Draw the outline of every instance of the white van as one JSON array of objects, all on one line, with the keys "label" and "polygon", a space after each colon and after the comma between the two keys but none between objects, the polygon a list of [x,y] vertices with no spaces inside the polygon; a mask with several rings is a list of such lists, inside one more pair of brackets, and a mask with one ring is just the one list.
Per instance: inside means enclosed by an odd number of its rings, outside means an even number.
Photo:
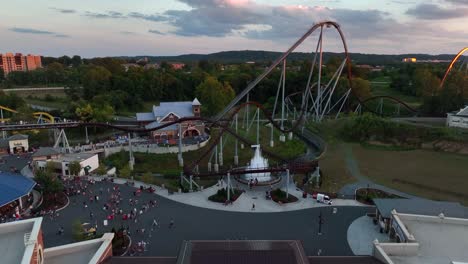
[{"label": "white van", "polygon": [[317,202],[326,204],[331,205],[332,203],[332,201],[329,196],[322,194],[318,193],[316,198]]}]

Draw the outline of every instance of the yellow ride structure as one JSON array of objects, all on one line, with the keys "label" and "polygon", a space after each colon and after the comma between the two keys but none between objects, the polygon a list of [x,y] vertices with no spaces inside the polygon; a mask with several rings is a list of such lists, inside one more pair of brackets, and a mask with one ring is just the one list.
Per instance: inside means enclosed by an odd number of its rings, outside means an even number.
[{"label": "yellow ride structure", "polygon": [[[32,116],[38,119],[40,118],[48,122],[49,123],[55,123],[55,118],[50,114],[46,112],[34,112]],[[0,122],[6,122],[10,120],[9,118],[3,118],[3,110],[15,114],[19,112],[15,110],[5,106],[1,106],[0,104],[0,111],[2,112],[2,116],[0,118]]]}]

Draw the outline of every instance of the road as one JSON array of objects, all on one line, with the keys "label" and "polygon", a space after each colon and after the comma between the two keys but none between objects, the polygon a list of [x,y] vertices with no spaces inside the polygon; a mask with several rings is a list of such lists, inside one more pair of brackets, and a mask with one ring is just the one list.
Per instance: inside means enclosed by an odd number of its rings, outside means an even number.
[{"label": "road", "polygon": [[[195,207],[172,201],[157,195],[144,192],[139,199],[139,204],[150,199],[157,199],[159,203],[158,208],[152,208],[142,215],[139,223],[129,222],[132,239],[134,242],[143,240],[149,242],[148,251],[143,255],[154,256],[176,256],[183,240],[211,240],[239,239],[274,240],[295,239],[302,240],[307,255],[316,255],[320,248],[323,255],[353,255],[347,241],[347,230],[350,224],[357,218],[367,213],[371,209],[367,207],[339,207],[336,214],[332,214],[332,207],[326,207],[279,213],[255,213],[229,212]],[[46,248],[73,242],[71,231],[72,222],[77,219],[89,223],[98,224],[98,232],[108,231],[114,226],[118,229],[122,224],[127,225],[127,221],[123,221],[119,216],[107,227],[102,226],[103,220],[107,212],[102,209],[103,204],[90,204],[88,208],[84,208],[82,202],[86,199],[80,196],[71,198],[70,206],[60,212],[60,216],[55,220],[45,217],[43,224],[44,241]],[[128,199],[132,197],[134,188],[120,184],[123,198],[123,210],[127,213],[133,206],[129,206]],[[107,187],[113,185],[110,183],[98,183],[90,187],[97,193],[101,186],[105,189],[100,201],[107,199]],[[318,217],[321,209],[325,221],[322,228],[322,235],[318,236]],[[153,219],[157,219],[161,226],[149,236],[149,231]],[[135,228],[146,228],[145,235],[135,233]],[[56,234],[60,226],[64,226],[65,234],[61,236]],[[172,217],[175,222],[175,228],[169,229],[168,225]],[[94,214],[94,220],[90,220],[90,209]],[[72,205],[75,198],[76,204]]]}]

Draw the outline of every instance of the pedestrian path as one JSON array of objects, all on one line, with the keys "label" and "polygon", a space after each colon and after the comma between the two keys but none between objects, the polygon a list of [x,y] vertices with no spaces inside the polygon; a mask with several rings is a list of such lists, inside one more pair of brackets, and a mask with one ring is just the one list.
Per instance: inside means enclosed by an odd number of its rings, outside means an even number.
[{"label": "pedestrian path", "polygon": [[[200,191],[188,193],[179,193],[169,194],[168,190],[154,185],[149,185],[135,180],[135,187],[140,189],[140,186],[147,188],[151,186],[156,190],[156,194],[171,200],[189,205],[216,210],[239,212],[253,212],[258,213],[281,212],[300,210],[325,206],[330,207],[330,205],[326,205],[316,202],[309,194],[307,198],[302,198],[302,190],[298,189],[292,184],[289,185],[289,193],[297,197],[298,201],[293,203],[283,204],[281,205],[271,200],[266,199],[264,190],[254,190],[248,190],[241,195],[233,204],[229,205],[213,202],[208,200],[208,197],[216,193],[221,188],[227,184],[213,186]],[[332,207],[339,206],[366,206],[353,200],[334,199]],[[114,183],[123,184],[128,181],[124,179],[114,178]],[[98,181],[102,178],[99,177],[92,177]],[[251,210],[253,205],[255,205],[255,209]],[[286,187],[281,189],[286,192]]]},{"label": "pedestrian path", "polygon": [[388,234],[384,233],[380,233],[380,228],[378,225],[374,225],[371,217],[367,216],[362,216],[353,221],[349,227],[347,233],[348,244],[355,255],[373,255],[373,241],[376,239],[381,242],[388,241]]}]

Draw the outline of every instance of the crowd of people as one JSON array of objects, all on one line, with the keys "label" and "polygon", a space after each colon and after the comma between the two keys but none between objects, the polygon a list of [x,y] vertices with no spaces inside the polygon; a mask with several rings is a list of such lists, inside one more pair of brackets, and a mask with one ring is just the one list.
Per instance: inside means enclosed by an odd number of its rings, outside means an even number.
[{"label": "crowd of people", "polygon": [[[121,185],[113,184],[104,184],[98,181],[77,178],[69,180],[64,180],[65,193],[70,197],[70,205],[80,207],[88,214],[88,219],[84,220],[83,224],[89,227],[84,229],[85,235],[94,235],[99,234],[100,224],[104,227],[113,227],[120,230],[124,230],[125,234],[132,237],[133,242],[132,246],[128,251],[130,255],[141,254],[148,250],[149,241],[155,231],[161,227],[159,220],[153,217],[150,222],[142,217],[158,207],[158,200],[153,196],[149,196],[141,197],[144,192],[154,193],[155,188],[136,188],[129,192],[127,188],[124,195]],[[63,235],[65,231],[62,226],[59,225],[57,235]],[[175,224],[172,218],[168,224],[168,228],[174,228]],[[52,212],[50,220],[54,220],[57,215]],[[127,185],[132,186],[129,182]],[[92,229],[92,233],[88,231]]]}]

